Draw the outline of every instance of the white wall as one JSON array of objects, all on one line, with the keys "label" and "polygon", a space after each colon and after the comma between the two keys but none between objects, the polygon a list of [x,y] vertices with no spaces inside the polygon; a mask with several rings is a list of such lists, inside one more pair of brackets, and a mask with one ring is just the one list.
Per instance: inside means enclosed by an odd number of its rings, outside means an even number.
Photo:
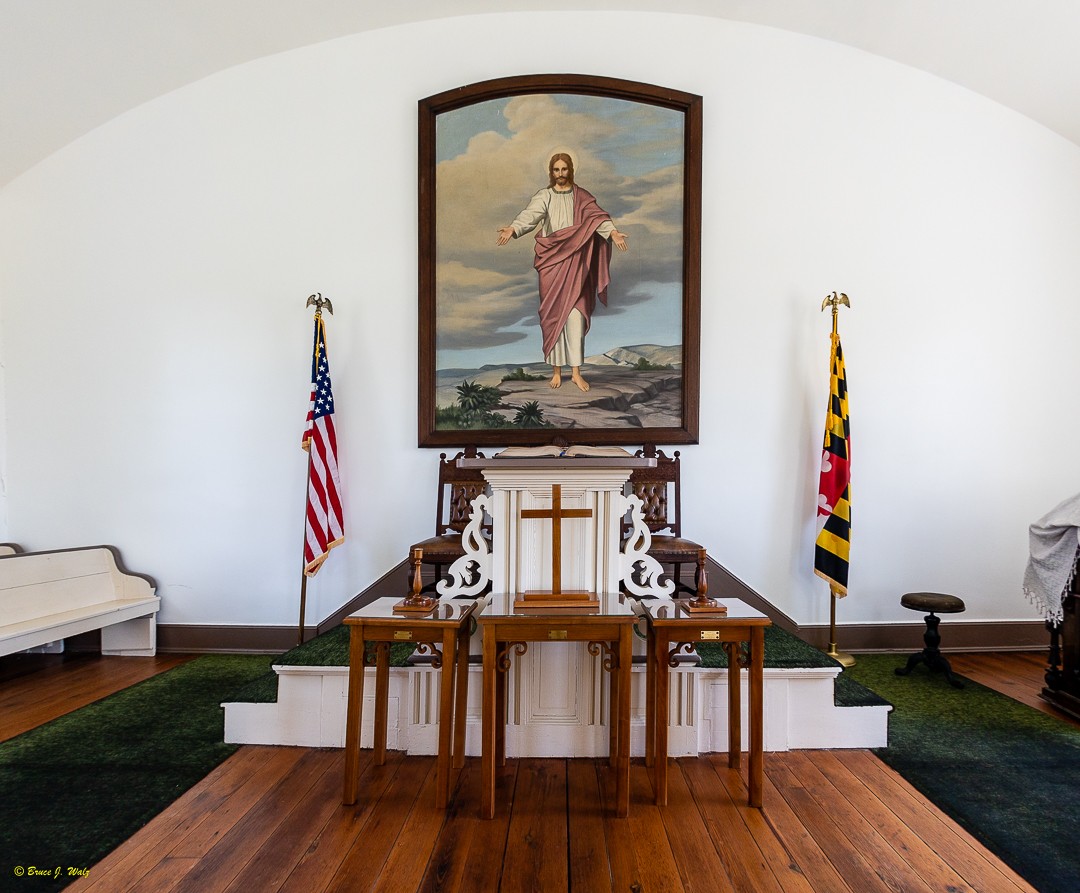
[{"label": "white wall", "polygon": [[897,599],[913,588],[952,591],[968,600],[968,619],[1034,618],[1020,591],[1028,524],[1080,486],[1075,450],[1080,422],[1072,392],[1080,366],[1075,334],[1080,328],[1080,149],[1003,107],[930,76],[854,50],[772,29],[687,16],[577,13],[568,34],[564,14],[515,14],[450,19],[361,34],[237,67],[131,111],[51,157],[0,191],[0,358],[6,370],[8,537],[36,549],[105,542],[118,544],[131,567],[158,578],[164,623],[292,624],[297,612],[305,461],[299,442],[307,400],[311,322],[304,298],[318,290],[335,303],[328,325],[350,536],[309,586],[309,621],[323,618],[402,559],[409,542],[430,532],[437,452],[416,449],[416,101],[446,88],[510,74],[570,71],[659,83],[705,97],[701,445],[685,448],[684,527],[726,567],[802,624],[828,620],[828,590],[811,572],[816,476],[825,404],[829,320],[819,303],[834,288],[852,296],[841,322],[850,383],[854,450],[852,596],[843,603],[840,622],[912,621]]}]

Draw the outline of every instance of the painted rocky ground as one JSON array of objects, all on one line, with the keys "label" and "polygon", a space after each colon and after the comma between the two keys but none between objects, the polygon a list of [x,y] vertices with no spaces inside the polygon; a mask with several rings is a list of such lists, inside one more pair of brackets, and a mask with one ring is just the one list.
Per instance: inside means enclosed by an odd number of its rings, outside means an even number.
[{"label": "painted rocky ground", "polygon": [[[543,411],[545,421],[557,428],[650,427],[678,427],[682,425],[681,411],[682,391],[681,348],[652,345],[634,345],[587,358],[581,372],[591,387],[588,392],[581,392],[569,379],[569,369],[563,369],[563,385],[556,390],[549,387],[551,368],[545,363],[493,365],[474,370],[464,369],[439,370],[436,375],[436,404],[441,407],[455,405],[458,395],[457,388],[464,380],[503,391],[500,405],[493,410],[511,420],[523,404],[535,400]],[[535,381],[502,380],[517,369],[543,378]],[[654,367],[643,370],[637,367],[642,358]]]}]

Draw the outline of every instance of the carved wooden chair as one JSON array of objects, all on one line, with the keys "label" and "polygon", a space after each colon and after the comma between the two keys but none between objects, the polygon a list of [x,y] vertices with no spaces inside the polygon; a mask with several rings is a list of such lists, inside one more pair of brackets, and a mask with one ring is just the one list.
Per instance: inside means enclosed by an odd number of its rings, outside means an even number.
[{"label": "carved wooden chair", "polygon": [[[696,593],[697,581],[692,586],[682,582],[681,571],[683,563],[698,567],[698,554],[704,549],[701,545],[682,536],[681,509],[680,453],[676,450],[672,458],[648,444],[644,449],[638,450],[634,456],[656,458],[656,467],[634,468],[629,479],[629,492],[642,500],[643,519],[651,534],[651,545],[648,554],[666,568],[671,567],[670,578],[676,585],[675,597],[682,593]],[[628,523],[625,532],[630,533]]]},{"label": "carved wooden chair", "polygon": [[485,491],[487,484],[480,469],[460,469],[456,461],[462,457],[475,458],[484,458],[484,454],[471,449],[458,453],[450,459],[445,453],[440,455],[436,509],[435,535],[412,545],[409,551],[410,556],[416,548],[422,550],[422,563],[434,567],[434,579],[422,587],[423,592],[431,591],[444,576],[446,570],[455,560],[463,555],[462,534],[471,519],[472,500]]}]

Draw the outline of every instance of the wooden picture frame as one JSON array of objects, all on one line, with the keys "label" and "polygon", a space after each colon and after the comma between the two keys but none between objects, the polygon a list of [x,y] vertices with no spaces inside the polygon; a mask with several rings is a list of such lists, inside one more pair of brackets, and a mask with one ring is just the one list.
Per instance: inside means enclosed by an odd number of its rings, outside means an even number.
[{"label": "wooden picture frame", "polygon": [[[419,331],[418,442],[421,447],[548,444],[558,440],[589,444],[696,444],[699,408],[701,161],[702,97],[656,86],[603,77],[563,74],[520,76],[481,82],[428,97],[419,101]],[[549,180],[554,156],[563,151],[574,161],[573,202],[592,212],[594,231],[579,229],[590,256],[587,276],[610,270],[607,303],[575,304],[588,335],[572,332],[560,375],[555,375],[556,354],[545,354],[569,311],[552,308],[552,293],[570,301],[575,293],[549,284],[542,322],[534,246],[548,243],[535,238],[547,225],[542,217],[534,232],[508,228],[538,202],[556,202],[544,190],[567,194],[566,181]]]}]

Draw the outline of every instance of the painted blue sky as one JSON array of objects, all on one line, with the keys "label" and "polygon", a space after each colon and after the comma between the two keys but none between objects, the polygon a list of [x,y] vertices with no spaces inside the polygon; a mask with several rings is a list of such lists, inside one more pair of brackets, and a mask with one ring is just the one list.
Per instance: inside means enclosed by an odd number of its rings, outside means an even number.
[{"label": "painted blue sky", "polygon": [[540,94],[489,101],[439,115],[436,130],[438,238],[436,264],[437,368],[472,368],[495,363],[525,364],[542,361],[531,234],[496,248],[496,231],[514,218],[536,190],[547,185],[546,163],[553,153],[564,150],[574,157],[577,183],[591,192],[629,239],[629,252],[614,252],[607,309],[599,305],[585,346],[588,356],[621,346],[646,343],[669,345],[681,344],[682,249],[683,117],[678,111],[617,99],[563,94]]}]

